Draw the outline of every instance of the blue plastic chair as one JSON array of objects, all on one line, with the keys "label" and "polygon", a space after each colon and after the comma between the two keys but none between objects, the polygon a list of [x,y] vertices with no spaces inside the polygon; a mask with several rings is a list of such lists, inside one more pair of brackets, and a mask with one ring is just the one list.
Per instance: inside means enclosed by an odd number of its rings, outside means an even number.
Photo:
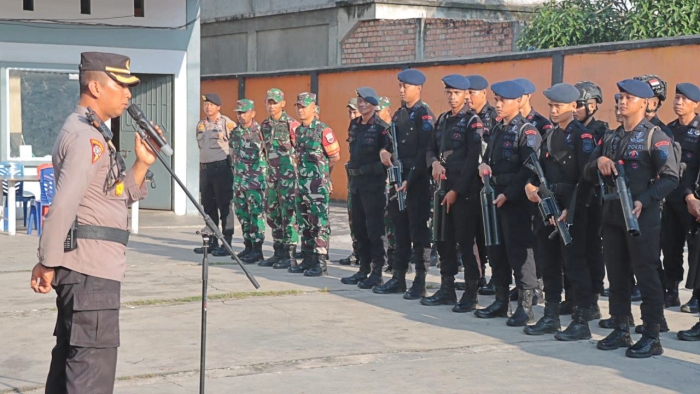
[{"label": "blue plastic chair", "polygon": [[43,217],[45,216],[45,212],[51,204],[53,200],[55,192],[55,177],[53,167],[50,167],[41,169],[39,174],[41,194],[39,200],[34,199],[31,203],[27,229],[27,234],[31,235],[33,227],[37,229],[38,236],[41,236],[42,232]]},{"label": "blue plastic chair", "polygon": [[[22,203],[24,225],[26,228],[27,222],[27,212],[29,203],[36,197],[32,193],[24,191],[24,182],[17,182],[15,185],[15,194],[17,203]],[[24,167],[22,164],[13,162],[0,162],[0,174],[5,175],[20,176],[24,176]],[[7,218],[9,213],[8,206],[8,183],[3,180],[2,186],[4,201],[4,230],[8,232],[8,222]]]}]

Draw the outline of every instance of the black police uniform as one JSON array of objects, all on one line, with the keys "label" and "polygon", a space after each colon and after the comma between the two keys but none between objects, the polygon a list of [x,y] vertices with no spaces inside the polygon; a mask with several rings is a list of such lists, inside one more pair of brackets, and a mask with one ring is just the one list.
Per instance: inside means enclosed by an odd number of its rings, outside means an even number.
[{"label": "black police uniform", "polygon": [[[482,155],[485,151],[485,149],[490,139],[492,129],[500,120],[494,107],[487,102],[477,115],[481,120],[483,125],[482,142]],[[479,216],[478,220],[479,222],[476,234],[476,241],[479,257],[481,263],[482,275],[485,270],[488,256],[487,255],[487,248],[485,244],[485,237],[483,231],[483,227],[482,218]]]},{"label": "black police uniform", "polygon": [[479,229],[481,213],[479,195],[481,184],[477,171],[482,144],[483,124],[479,117],[466,105],[454,116],[451,111],[443,113],[437,120],[427,153],[427,163],[429,169],[434,161],[439,161],[446,169],[445,192],[453,191],[457,192],[457,198],[445,216],[445,241],[436,242],[440,260],[440,272],[442,280],[442,294],[437,293],[432,297],[425,298],[420,302],[425,305],[438,305],[456,301],[454,285],[454,277],[458,272],[456,245],[460,247],[465,278],[465,292],[459,304],[453,309],[457,312],[467,312],[475,309],[478,286],[481,270],[472,249],[475,236]]},{"label": "black police uniform", "polygon": [[353,202],[352,217],[352,225],[357,244],[356,252],[360,263],[360,274],[366,278],[371,273],[370,279],[357,281],[358,287],[367,289],[381,283],[381,270],[386,260],[386,252],[384,248],[385,227],[384,222],[384,213],[386,206],[386,167],[381,163],[379,153],[383,148],[390,152],[392,143],[388,130],[389,125],[374,114],[367,123],[362,123],[362,116],[351,121],[349,131],[350,158],[347,168],[349,176],[349,188]]},{"label": "black police uniform", "polygon": [[670,128],[663,122],[659,119],[658,115],[655,115],[649,122],[656,126],[658,126],[673,142],[674,134]]}]

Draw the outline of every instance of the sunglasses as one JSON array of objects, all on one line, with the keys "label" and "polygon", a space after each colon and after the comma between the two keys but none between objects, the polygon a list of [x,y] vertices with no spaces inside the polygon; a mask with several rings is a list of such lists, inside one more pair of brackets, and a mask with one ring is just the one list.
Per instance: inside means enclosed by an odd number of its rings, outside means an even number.
[{"label": "sunglasses", "polygon": [[584,101],[577,101],[576,104],[576,108],[582,108],[586,106],[586,102]]}]

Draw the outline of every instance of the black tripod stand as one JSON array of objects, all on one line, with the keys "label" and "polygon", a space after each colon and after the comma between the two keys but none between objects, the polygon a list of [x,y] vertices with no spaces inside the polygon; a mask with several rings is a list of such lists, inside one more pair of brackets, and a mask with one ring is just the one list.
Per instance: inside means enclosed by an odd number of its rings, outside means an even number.
[{"label": "black tripod stand", "polygon": [[258,289],[260,286],[256,279],[250,274],[235,253],[230,245],[226,242],[222,233],[210,217],[204,211],[203,207],[199,204],[162,156],[143,130],[137,128],[138,133],[146,143],[156,154],[159,160],[170,174],[202,216],[206,225],[206,229],[197,233],[202,236],[203,248],[202,271],[202,304],[201,327],[200,360],[200,394],[204,394],[205,390],[205,371],[206,349],[206,332],[208,300],[208,252],[209,240],[212,235],[215,236],[230,254],[232,259],[236,261],[254,287]]}]

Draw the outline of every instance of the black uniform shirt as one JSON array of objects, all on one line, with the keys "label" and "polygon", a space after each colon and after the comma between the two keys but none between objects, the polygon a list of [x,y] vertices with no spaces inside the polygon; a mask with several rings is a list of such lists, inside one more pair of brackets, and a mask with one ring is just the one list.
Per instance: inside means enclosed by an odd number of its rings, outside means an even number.
[{"label": "black uniform shirt", "polygon": [[349,185],[351,192],[380,188],[384,188],[386,184],[386,171],[380,160],[379,152],[383,149],[390,151],[392,150],[392,140],[388,131],[389,125],[382,121],[375,113],[366,124],[362,124],[362,116],[351,121],[349,131],[350,159],[348,163],[348,169],[363,169],[363,175],[350,176]]},{"label": "black uniform shirt", "polygon": [[683,202],[686,196],[693,193],[698,172],[698,146],[700,134],[700,115],[696,115],[692,122],[688,125],[681,125],[677,119],[668,125],[674,136],[674,141],[680,144],[682,152],[680,161],[686,165],[686,169],[681,178],[680,185],[667,197],[667,201],[676,202]]},{"label": "black uniform shirt", "polygon": [[392,118],[397,133],[398,156],[403,165],[403,176],[410,186],[413,180],[421,176],[427,176],[427,170],[424,164],[425,162],[426,153],[435,120],[432,111],[428,108],[426,104],[419,100],[413,107],[407,108],[405,104],[395,112]]}]

